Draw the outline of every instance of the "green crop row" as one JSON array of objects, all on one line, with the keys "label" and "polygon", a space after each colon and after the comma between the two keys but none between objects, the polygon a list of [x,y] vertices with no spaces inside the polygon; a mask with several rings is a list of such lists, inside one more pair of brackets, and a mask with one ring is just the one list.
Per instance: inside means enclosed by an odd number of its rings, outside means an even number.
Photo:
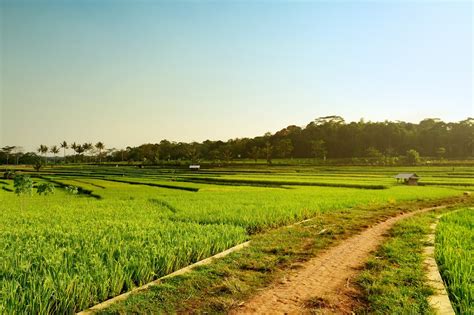
[{"label": "green crop row", "polygon": [[97,187],[93,187],[93,189],[87,188],[83,186],[86,186],[82,183],[78,182],[74,180],[64,180],[54,179],[50,177],[40,177],[43,179],[57,185],[62,188],[66,188],[68,186],[75,186],[78,188],[78,192],[81,194],[87,195],[94,198],[100,199],[101,197],[100,195],[96,194],[93,192],[96,188]]},{"label": "green crop row", "polygon": [[185,181],[206,183],[215,184],[228,184],[264,186],[281,186],[285,185],[290,186],[309,186],[332,187],[352,188],[369,189],[386,189],[387,187],[383,185],[377,184],[367,184],[335,182],[322,182],[302,181],[280,180],[262,180],[258,179],[226,178],[217,178],[198,176],[200,177],[193,177],[179,178],[180,181]]},{"label": "green crop row", "polygon": [[166,182],[162,181],[161,182],[153,181],[148,181],[141,179],[122,179],[112,178],[108,178],[105,180],[112,181],[126,183],[134,185],[142,185],[153,186],[162,188],[166,188],[180,190],[196,192],[200,189],[197,187],[192,187],[189,185],[171,184],[170,182]]},{"label": "green crop row", "polygon": [[175,222],[159,218],[164,208],[143,202],[136,206],[119,202],[107,202],[65,195],[58,191],[55,196],[45,198],[33,196],[27,201],[28,207],[22,212],[17,210],[15,196],[2,194],[2,205],[0,229],[1,284],[0,289],[0,314],[22,313],[27,314],[70,314],[117,295],[130,289],[228,248],[245,240],[247,236],[243,228],[230,225],[205,225],[189,222]]},{"label": "green crop row", "polygon": [[457,314],[474,314],[474,214],[474,209],[465,209],[460,211],[445,215],[441,219],[437,227],[436,236],[436,245],[435,250],[437,262],[444,281],[447,285],[448,292],[454,308]]}]

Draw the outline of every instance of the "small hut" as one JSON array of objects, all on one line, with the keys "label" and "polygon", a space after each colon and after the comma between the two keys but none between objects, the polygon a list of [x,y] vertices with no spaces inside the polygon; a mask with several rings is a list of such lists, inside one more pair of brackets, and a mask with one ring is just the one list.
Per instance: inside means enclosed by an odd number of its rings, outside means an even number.
[{"label": "small hut", "polygon": [[393,177],[397,179],[397,182],[402,182],[407,185],[418,185],[418,181],[420,177],[417,174],[413,173],[401,173]]}]

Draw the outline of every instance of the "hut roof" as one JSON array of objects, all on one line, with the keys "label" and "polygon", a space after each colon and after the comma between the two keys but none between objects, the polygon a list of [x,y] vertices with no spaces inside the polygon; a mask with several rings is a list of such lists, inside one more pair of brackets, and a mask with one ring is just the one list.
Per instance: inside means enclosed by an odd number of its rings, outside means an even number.
[{"label": "hut roof", "polygon": [[417,174],[413,173],[400,173],[394,177],[397,179],[406,179],[415,178],[419,178],[419,176]]}]

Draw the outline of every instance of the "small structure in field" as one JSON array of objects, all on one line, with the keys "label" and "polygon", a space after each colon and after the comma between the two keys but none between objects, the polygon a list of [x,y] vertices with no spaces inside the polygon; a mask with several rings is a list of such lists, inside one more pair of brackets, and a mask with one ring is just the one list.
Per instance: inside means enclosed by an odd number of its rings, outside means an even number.
[{"label": "small structure in field", "polygon": [[401,173],[393,177],[397,179],[397,182],[402,182],[407,185],[418,185],[418,181],[420,177],[417,174],[413,173]]},{"label": "small structure in field", "polygon": [[196,171],[200,170],[200,165],[190,165],[189,168],[191,170],[195,170]]}]

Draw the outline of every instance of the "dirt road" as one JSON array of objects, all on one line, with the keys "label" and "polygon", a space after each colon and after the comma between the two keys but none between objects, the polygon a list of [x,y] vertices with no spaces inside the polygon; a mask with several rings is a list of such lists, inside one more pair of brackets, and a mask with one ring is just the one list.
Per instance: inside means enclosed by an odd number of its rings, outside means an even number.
[{"label": "dirt road", "polygon": [[346,240],[322,253],[304,264],[301,268],[294,271],[273,286],[262,291],[244,304],[229,313],[234,314],[292,314],[309,313],[311,309],[320,309],[321,313],[350,314],[354,305],[354,290],[347,284],[356,276],[366,261],[370,253],[383,243],[385,233],[398,221],[422,212],[434,210],[443,207],[433,207],[398,215],[367,229],[361,233]]}]

